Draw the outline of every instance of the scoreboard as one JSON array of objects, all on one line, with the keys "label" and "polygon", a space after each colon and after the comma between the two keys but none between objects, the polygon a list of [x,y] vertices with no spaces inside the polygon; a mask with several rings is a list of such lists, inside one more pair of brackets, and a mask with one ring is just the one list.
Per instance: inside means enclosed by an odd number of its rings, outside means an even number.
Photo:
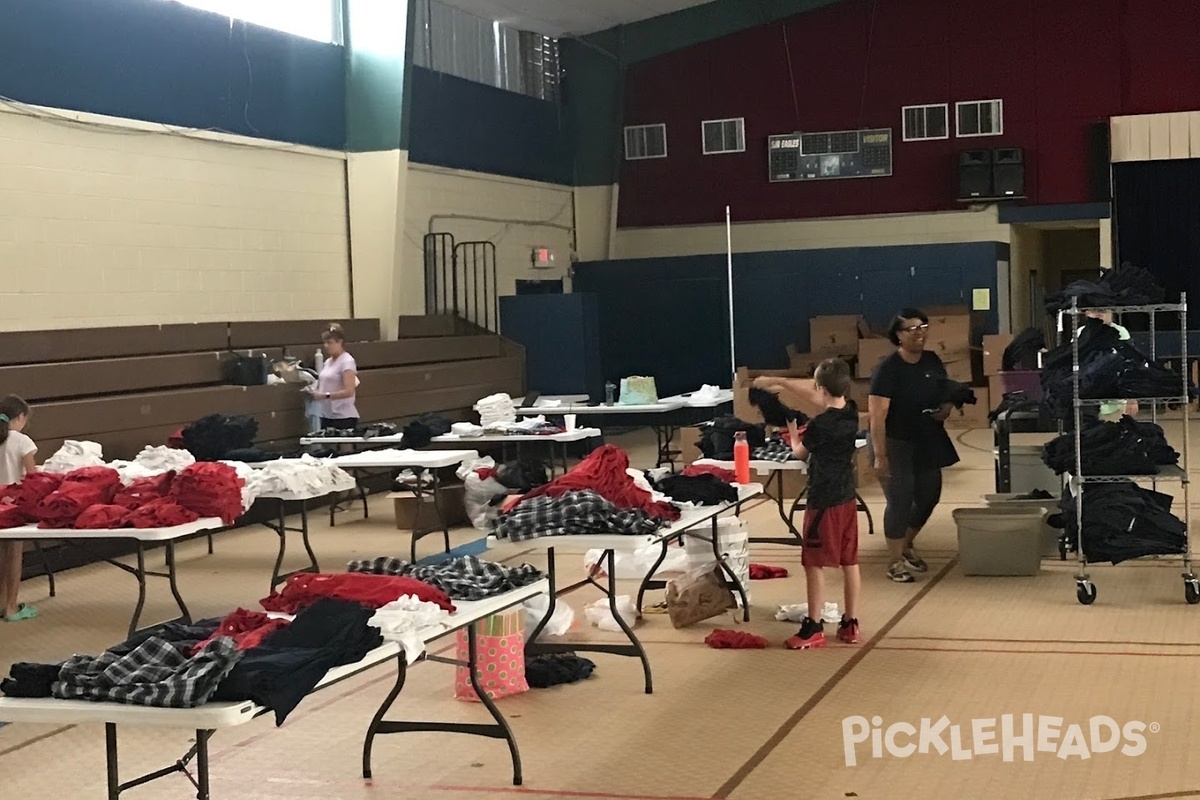
[{"label": "scoreboard", "polygon": [[892,130],[885,128],[846,131],[773,135],[768,137],[769,182],[785,182],[890,176],[892,172]]}]

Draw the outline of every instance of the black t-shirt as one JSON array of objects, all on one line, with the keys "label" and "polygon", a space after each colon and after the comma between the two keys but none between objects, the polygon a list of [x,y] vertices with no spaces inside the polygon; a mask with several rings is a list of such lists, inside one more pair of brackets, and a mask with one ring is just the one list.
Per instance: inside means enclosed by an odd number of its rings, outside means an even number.
[{"label": "black t-shirt", "polygon": [[855,499],[854,457],[858,426],[858,410],[853,401],[848,401],[844,408],[831,408],[814,417],[808,424],[802,436],[803,445],[809,450],[808,471],[808,491],[807,506],[816,509],[833,507]]},{"label": "black t-shirt", "polygon": [[947,466],[956,462],[958,457],[942,422],[935,420],[925,411],[938,409],[945,399],[944,390],[947,374],[941,359],[934,353],[925,350],[916,364],[905,361],[898,352],[883,360],[876,368],[871,379],[870,394],[890,399],[890,403],[886,423],[886,437],[912,442],[916,453],[925,466]]}]

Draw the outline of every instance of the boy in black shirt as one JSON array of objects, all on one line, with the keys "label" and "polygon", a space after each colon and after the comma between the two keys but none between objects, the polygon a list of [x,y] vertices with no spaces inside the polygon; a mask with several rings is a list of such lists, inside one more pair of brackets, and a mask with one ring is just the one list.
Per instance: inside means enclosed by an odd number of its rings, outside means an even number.
[{"label": "boy in black shirt", "polygon": [[791,444],[795,458],[808,461],[808,497],[803,523],[802,562],[806,573],[808,612],[797,634],[786,640],[785,646],[792,650],[821,647],[826,644],[821,616],[824,594],[823,568],[841,568],[843,572],[845,610],[837,632],[839,641],[856,644],[859,640],[859,628],[856,615],[861,583],[858,561],[858,514],[853,464],[859,420],[856,404],[847,397],[851,382],[849,368],[845,361],[836,358],[823,361],[814,373],[816,389],[826,410],[813,418],[801,433],[793,421],[789,423]]}]

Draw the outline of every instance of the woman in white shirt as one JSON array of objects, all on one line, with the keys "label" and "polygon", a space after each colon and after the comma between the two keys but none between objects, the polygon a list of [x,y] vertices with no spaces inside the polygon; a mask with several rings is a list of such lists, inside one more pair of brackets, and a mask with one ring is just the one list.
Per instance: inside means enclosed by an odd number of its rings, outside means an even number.
[{"label": "woman in white shirt", "polygon": [[354,358],[344,348],[345,337],[340,326],[332,322],[329,327],[322,335],[322,344],[326,359],[319,373],[316,385],[307,389],[317,401],[323,429],[333,428],[351,430],[357,426],[359,415],[355,402],[357,383],[357,367]]},{"label": "woman in white shirt", "polygon": [[[0,485],[5,486],[17,483],[28,473],[36,470],[34,457],[38,447],[23,431],[28,422],[30,411],[28,404],[20,397],[10,395],[0,400]],[[5,621],[20,621],[36,617],[37,611],[32,605],[17,602],[22,573],[23,540],[1,540],[0,545],[0,601],[3,605],[3,617]]]}]

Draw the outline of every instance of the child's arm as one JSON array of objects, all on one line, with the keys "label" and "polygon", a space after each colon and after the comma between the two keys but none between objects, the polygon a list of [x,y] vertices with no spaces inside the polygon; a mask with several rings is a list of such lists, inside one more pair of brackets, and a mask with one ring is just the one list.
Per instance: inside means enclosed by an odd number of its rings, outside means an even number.
[{"label": "child's arm", "polygon": [[36,471],[35,452],[30,452],[23,456],[22,461],[22,465],[25,475]]},{"label": "child's arm", "polygon": [[789,437],[793,455],[797,459],[803,461],[807,461],[809,456],[809,452],[803,441],[797,425],[794,420],[788,420]]}]

